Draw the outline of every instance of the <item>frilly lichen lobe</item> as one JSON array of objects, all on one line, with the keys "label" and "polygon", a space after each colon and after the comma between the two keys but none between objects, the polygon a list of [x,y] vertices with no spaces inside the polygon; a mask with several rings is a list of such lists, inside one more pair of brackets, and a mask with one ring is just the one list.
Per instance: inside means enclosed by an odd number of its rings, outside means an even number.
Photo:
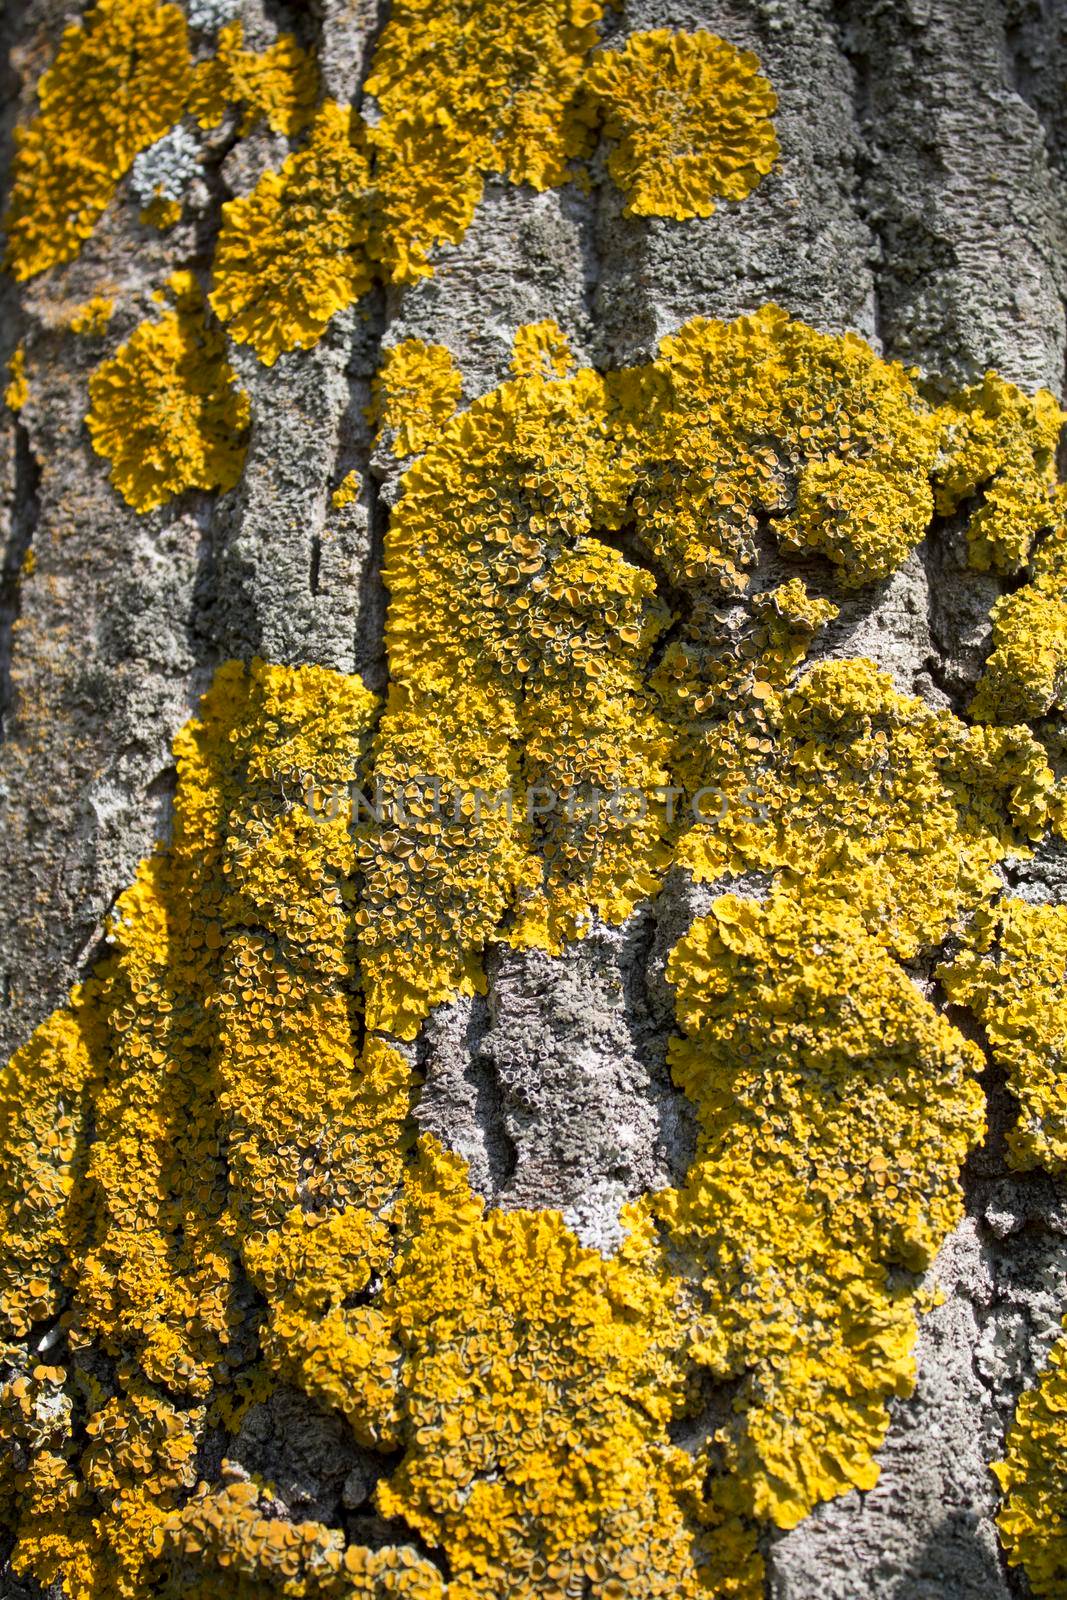
[{"label": "frilly lichen lobe", "polygon": [[304,147],[288,157],[279,172],[267,171],[250,195],[227,202],[215,255],[211,305],[236,341],[253,345],[260,360],[270,367],[284,351],[316,344],[334,314],[367,292],[373,280],[365,252],[370,226],[365,194],[369,172],[362,125],[349,108],[327,100],[317,111]]},{"label": "frilly lichen lobe", "polygon": [[603,121],[604,132],[613,145],[607,161],[610,174],[626,196],[629,215],[670,217],[679,220],[711,216],[717,199],[743,200],[773,168],[779,154],[772,119],[778,98],[760,72],[758,58],[707,32],[684,33],[661,29],[631,36],[621,50],[605,50],[594,57],[585,80],[585,90]]},{"label": "frilly lichen lobe", "polygon": [[1007,1135],[1009,1165],[1025,1170],[1040,1167],[1061,1176],[1067,1173],[1067,906],[1035,904],[1007,896],[995,904],[980,908],[959,951],[938,973],[951,1001],[967,1006],[984,1028],[993,1058],[1004,1071],[1018,1107],[1018,1119]]},{"label": "frilly lichen lobe", "polygon": [[[872,1484],[890,1397],[909,1390],[919,1275],[960,1214],[959,1168],[983,1130],[977,1054],[900,966],[976,926],[999,893],[995,868],[1063,822],[1063,799],[1041,744],[1025,727],[974,727],[901,692],[869,661],[804,661],[836,609],[797,578],[758,590],[759,517],[773,510],[785,549],[817,549],[853,589],[893,571],[921,539],[946,455],[944,420],[906,371],[768,310],[733,324],[695,322],[666,343],[657,361],[616,373],[570,372],[558,329],[519,330],[514,379],[448,419],[421,415],[435,387],[416,363],[422,455],[408,468],[386,542],[390,695],[382,710],[357,680],[314,668],[226,665],[179,744],[174,833],[114,908],[109,960],[20,1053],[0,1082],[5,1169],[0,1311],[12,1375],[0,1396],[3,1495],[19,1570],[93,1600],[185,1592],[231,1600],[267,1595],[482,1600],[582,1588],[615,1597],[759,1595],[761,1526],[791,1526],[822,1498]],[[412,1129],[416,1076],[395,1035],[413,1037],[433,1005],[483,981],[482,954],[493,941],[560,950],[597,915],[618,923],[655,890],[673,860],[704,878],[759,873],[764,901],[720,895],[670,957],[680,1030],[671,1064],[700,1121],[698,1152],[682,1182],[625,1210],[623,1243],[609,1259],[581,1246],[556,1213],[487,1210],[458,1159]],[[230,1449],[246,1407],[281,1383],[345,1418],[361,1447],[396,1455],[375,1492],[375,1509],[421,1541],[374,1550],[322,1523],[285,1518],[268,1484],[196,1477],[208,1435]],[[441,812],[440,787],[523,790],[553,775],[569,785],[722,792],[730,803],[697,817]],[[1001,521],[1004,548],[1056,513],[1043,459],[1011,445],[1013,474],[1028,485],[1017,530]],[[710,1381],[734,1384],[738,1403],[691,1456],[671,1441]],[[343,799],[380,781],[404,811],[373,824],[352,817]],[[23,1341],[55,1320],[63,1364],[41,1369]]]},{"label": "frilly lichen lobe", "polygon": [[73,257],[92,230],[137,154],[158,140],[182,115],[191,80],[186,20],[180,7],[151,0],[96,0],[83,23],[72,23],[64,33],[56,58],[37,84],[38,112],[29,123],[15,129],[15,152],[9,206],[3,222],[7,238],[5,264],[20,282]]},{"label": "frilly lichen lobe", "polygon": [[223,27],[218,33],[215,55],[194,68],[188,109],[203,129],[218,126],[228,106],[241,108],[240,132],[248,133],[260,119],[274,132],[291,137],[301,132],[312,118],[318,96],[318,77],[314,58],[302,50],[291,35],[281,35],[271,47],[259,53],[245,49],[243,27],[238,19]]},{"label": "frilly lichen lobe", "polygon": [[372,384],[372,400],[368,418],[375,426],[379,440],[388,432],[395,456],[406,457],[419,452],[431,442],[443,422],[454,414],[461,394],[462,378],[450,352],[445,346],[411,338],[390,347],[384,354]]},{"label": "frilly lichen lobe", "polygon": [[[744,197],[771,168],[778,152],[771,120],[775,96],[756,70],[755,58],[706,33],[633,35],[624,52],[592,53],[603,8],[596,0],[544,0],[519,9],[472,0],[430,7],[419,0],[393,6],[365,83],[374,114],[351,111],[347,150],[339,133],[333,143],[335,162],[319,167],[311,184],[299,154],[265,177],[248,202],[230,202],[216,260],[216,307],[237,340],[250,343],[269,365],[282,349],[305,348],[320,337],[330,314],[363,295],[374,281],[404,285],[430,273],[435,248],[460,243],[481,200],[485,178],[497,176],[543,190],[582,176],[578,163],[592,152],[600,122],[616,142],[608,169],[631,193],[631,209],[651,216],[684,217],[710,214],[713,196]],[[309,321],[302,309],[323,272],[332,286],[322,314]],[[337,275],[338,238],[329,231],[329,217],[342,218],[348,278]],[[310,233],[302,249],[297,234],[306,227]]]},{"label": "frilly lichen lobe", "polygon": [[1010,1566],[1023,1566],[1033,1595],[1060,1600],[1067,1590],[1067,1370],[1067,1335],[1055,1343],[1035,1385],[1022,1394],[1006,1440],[1005,1457],[992,1465],[1003,1496],[997,1519],[1001,1539]]},{"label": "frilly lichen lobe", "polygon": [[142,323],[126,343],[94,372],[89,385],[90,407],[86,420],[93,447],[109,461],[113,485],[137,512],[152,510],[190,487],[225,493],[238,482],[243,467],[250,414],[250,399],[236,384],[220,328],[207,320],[199,289],[190,274],[177,274],[169,286],[174,306],[158,320]]}]

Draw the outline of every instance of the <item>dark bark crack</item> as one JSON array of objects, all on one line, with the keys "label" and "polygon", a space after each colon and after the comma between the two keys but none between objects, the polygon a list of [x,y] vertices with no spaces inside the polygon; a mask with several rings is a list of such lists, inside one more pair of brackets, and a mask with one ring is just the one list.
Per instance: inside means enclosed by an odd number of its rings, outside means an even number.
[{"label": "dark bark crack", "polygon": [[13,675],[14,631],[21,609],[21,587],[27,555],[31,550],[38,519],[38,495],[40,468],[25,425],[16,420],[14,424],[14,479],[9,529],[0,566],[0,745],[4,740],[9,720],[14,709],[15,691]]}]

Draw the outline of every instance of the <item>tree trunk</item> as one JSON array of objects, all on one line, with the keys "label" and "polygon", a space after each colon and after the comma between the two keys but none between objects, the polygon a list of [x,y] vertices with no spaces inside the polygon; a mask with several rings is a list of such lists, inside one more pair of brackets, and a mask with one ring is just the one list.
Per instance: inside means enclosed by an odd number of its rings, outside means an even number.
[{"label": "tree trunk", "polygon": [[[106,956],[106,918],[156,842],[168,840],[177,777],[171,743],[226,660],[329,667],[381,694],[388,684],[382,551],[406,470],[367,418],[382,352],[409,338],[446,346],[461,374],[464,406],[509,380],[515,330],[553,318],[581,364],[605,371],[654,359],[659,341],[696,316],[729,320],[773,301],[823,334],[859,333],[881,357],[921,368],[935,398],[994,369],[1025,391],[1064,392],[1067,273],[1067,10],[1051,0],[626,0],[602,24],[613,45],[641,29],[706,29],[755,54],[776,92],[780,161],[752,193],[691,221],[624,215],[623,196],[594,162],[594,182],[535,191],[492,177],[461,241],[434,254],[432,276],[372,291],[333,317],[319,342],[265,367],[246,344],[228,352],[254,419],[242,477],[230,494],[194,489],[142,514],[117,494],[85,428],[88,378],[155,311],[151,297],[178,268],[208,280],[221,200],[245,193],[286,154],[286,139],[263,128],[219,138],[169,232],[141,224],[123,187],[73,259],[4,291],[3,355],[24,349],[29,399],[1,417],[3,561],[0,603],[0,1056],[11,1056]],[[438,1004],[408,1050],[423,1079],[413,1118],[469,1164],[473,1189],[504,1210],[559,1210],[585,1246],[612,1254],[620,1204],[683,1180],[696,1138],[692,1107],[670,1078],[667,1043],[677,1027],[666,957],[718,891],[673,867],[660,891],[615,928],[604,921],[559,954],[492,943],[486,955],[487,992]],[[827,1499],[789,1530],[761,1525],[765,1592],[782,1600],[1002,1600],[1032,1592],[999,1545],[993,1475],[1020,1393],[1034,1382],[1065,1310],[1067,1204],[1057,1178],[1006,1166],[1004,1137],[1016,1110],[995,1063],[984,1076],[991,1128],[963,1172],[964,1210],[930,1273],[945,1295],[919,1322],[915,1393],[893,1401],[877,1486]],[[968,569],[946,523],[859,601],[836,593],[843,615],[811,657],[871,657],[902,692],[963,715],[990,649],[989,608],[1014,580]],[[375,1519],[360,1491],[400,1459],[353,1443],[339,1414],[315,1406],[296,1383],[278,1383],[232,1434],[200,1446],[198,1478],[218,1482],[222,1456],[274,1485],[273,1515],[345,1530],[350,1544],[405,1544],[436,1562],[432,1539]],[[246,44],[264,50],[286,28],[317,55],[325,95],[355,101],[388,12],[364,0],[241,0]],[[33,113],[35,87],[74,8],[55,0],[21,0],[5,13],[7,133]],[[1067,904],[1067,854],[1049,842],[1012,868],[1013,893],[1035,903]],[[0,1573],[0,1595],[84,1594],[41,1570]],[[84,337],[69,331],[72,310],[103,294],[115,303],[105,330]],[[336,515],[330,497],[351,469],[362,478],[359,500]],[[703,1441],[722,1397],[686,1425]]]}]

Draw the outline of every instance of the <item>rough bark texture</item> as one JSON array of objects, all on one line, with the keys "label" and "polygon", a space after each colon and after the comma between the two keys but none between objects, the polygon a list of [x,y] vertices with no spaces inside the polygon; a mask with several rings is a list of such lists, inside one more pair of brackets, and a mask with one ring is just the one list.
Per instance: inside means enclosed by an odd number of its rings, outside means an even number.
[{"label": "rough bark texture", "polygon": [[[150,310],[150,295],[178,259],[210,260],[211,240],[195,217],[163,239],[113,206],[73,264],[19,292],[3,288],[3,356],[25,337],[36,377],[29,406],[0,420],[0,713],[0,1053],[14,1050],[92,964],[108,909],[168,820],[171,740],[220,661],[232,656],[319,663],[384,684],[379,546],[397,484],[396,464],[373,451],[364,412],[382,344],[414,335],[450,346],[471,399],[505,378],[515,326],[552,316],[570,333],[579,357],[605,367],[651,355],[659,337],[695,314],[729,317],[773,299],[824,331],[857,330],[883,353],[955,380],[995,367],[1018,384],[1063,392],[1067,279],[1067,12],[1054,0],[628,0],[610,17],[612,30],[701,26],[757,51],[780,99],[781,166],[747,201],[690,224],[625,218],[615,190],[532,192],[492,184],[462,245],[443,253],[433,278],[337,317],[319,346],[264,371],[247,351],[236,356],[256,420],[242,486],[222,507],[194,494],[151,516],[136,516],[111,490],[83,430],[87,376],[105,346],[63,336],[58,311],[114,284],[117,308],[108,349]],[[693,1132],[664,1064],[672,1013],[662,974],[665,954],[707,899],[679,876],[626,927],[589,938],[560,958],[509,952],[492,957],[488,996],[438,1011],[418,1046],[426,1078],[419,1119],[470,1162],[476,1187],[503,1205],[559,1205],[587,1240],[608,1245],[619,1202],[683,1171]],[[1008,1174],[998,1125],[969,1170],[966,1219],[936,1265],[947,1299],[922,1322],[916,1395],[896,1405],[876,1490],[835,1500],[769,1546],[769,1593],[781,1600],[1004,1600],[1027,1591],[998,1553],[989,1467],[1021,1388],[1032,1380],[1067,1302],[1067,1198],[1047,1179]],[[984,656],[995,580],[965,572],[945,543],[923,547],[876,598],[849,602],[828,638],[831,654],[870,654],[905,690],[960,709]],[[360,1461],[293,1402],[247,1424],[246,1462],[305,1485],[293,1503],[327,1507]],[[330,92],[350,98],[381,20],[368,0],[322,0],[308,8],[245,0],[248,36],[281,21],[317,47]],[[71,8],[60,0],[22,0],[5,12],[7,128],[29,96]],[[329,490],[351,466],[371,485],[337,539],[319,546]],[[1034,900],[1067,899],[1067,856],[1046,853],[1015,887]],[[246,144],[239,159],[220,153],[203,202],[255,182]],[[0,1576],[0,1595],[25,1592]]]}]

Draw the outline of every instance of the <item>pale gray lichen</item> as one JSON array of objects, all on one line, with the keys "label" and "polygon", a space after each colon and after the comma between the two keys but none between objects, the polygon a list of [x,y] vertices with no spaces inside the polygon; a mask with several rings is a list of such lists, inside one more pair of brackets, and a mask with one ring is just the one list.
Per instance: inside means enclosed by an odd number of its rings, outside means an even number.
[{"label": "pale gray lichen", "polygon": [[179,124],[135,158],[130,175],[130,189],[143,208],[160,199],[175,202],[182,200],[199,169],[200,145],[192,131],[183,124]]},{"label": "pale gray lichen", "polygon": [[629,1198],[624,1184],[608,1177],[594,1183],[589,1193],[579,1198],[562,1212],[565,1225],[573,1231],[583,1246],[597,1251],[606,1258],[613,1254],[626,1236],[626,1230],[620,1217],[620,1211]]},{"label": "pale gray lichen", "polygon": [[224,24],[230,21],[241,11],[241,0],[188,0],[187,11],[189,23],[193,28],[203,32],[214,32]]}]

